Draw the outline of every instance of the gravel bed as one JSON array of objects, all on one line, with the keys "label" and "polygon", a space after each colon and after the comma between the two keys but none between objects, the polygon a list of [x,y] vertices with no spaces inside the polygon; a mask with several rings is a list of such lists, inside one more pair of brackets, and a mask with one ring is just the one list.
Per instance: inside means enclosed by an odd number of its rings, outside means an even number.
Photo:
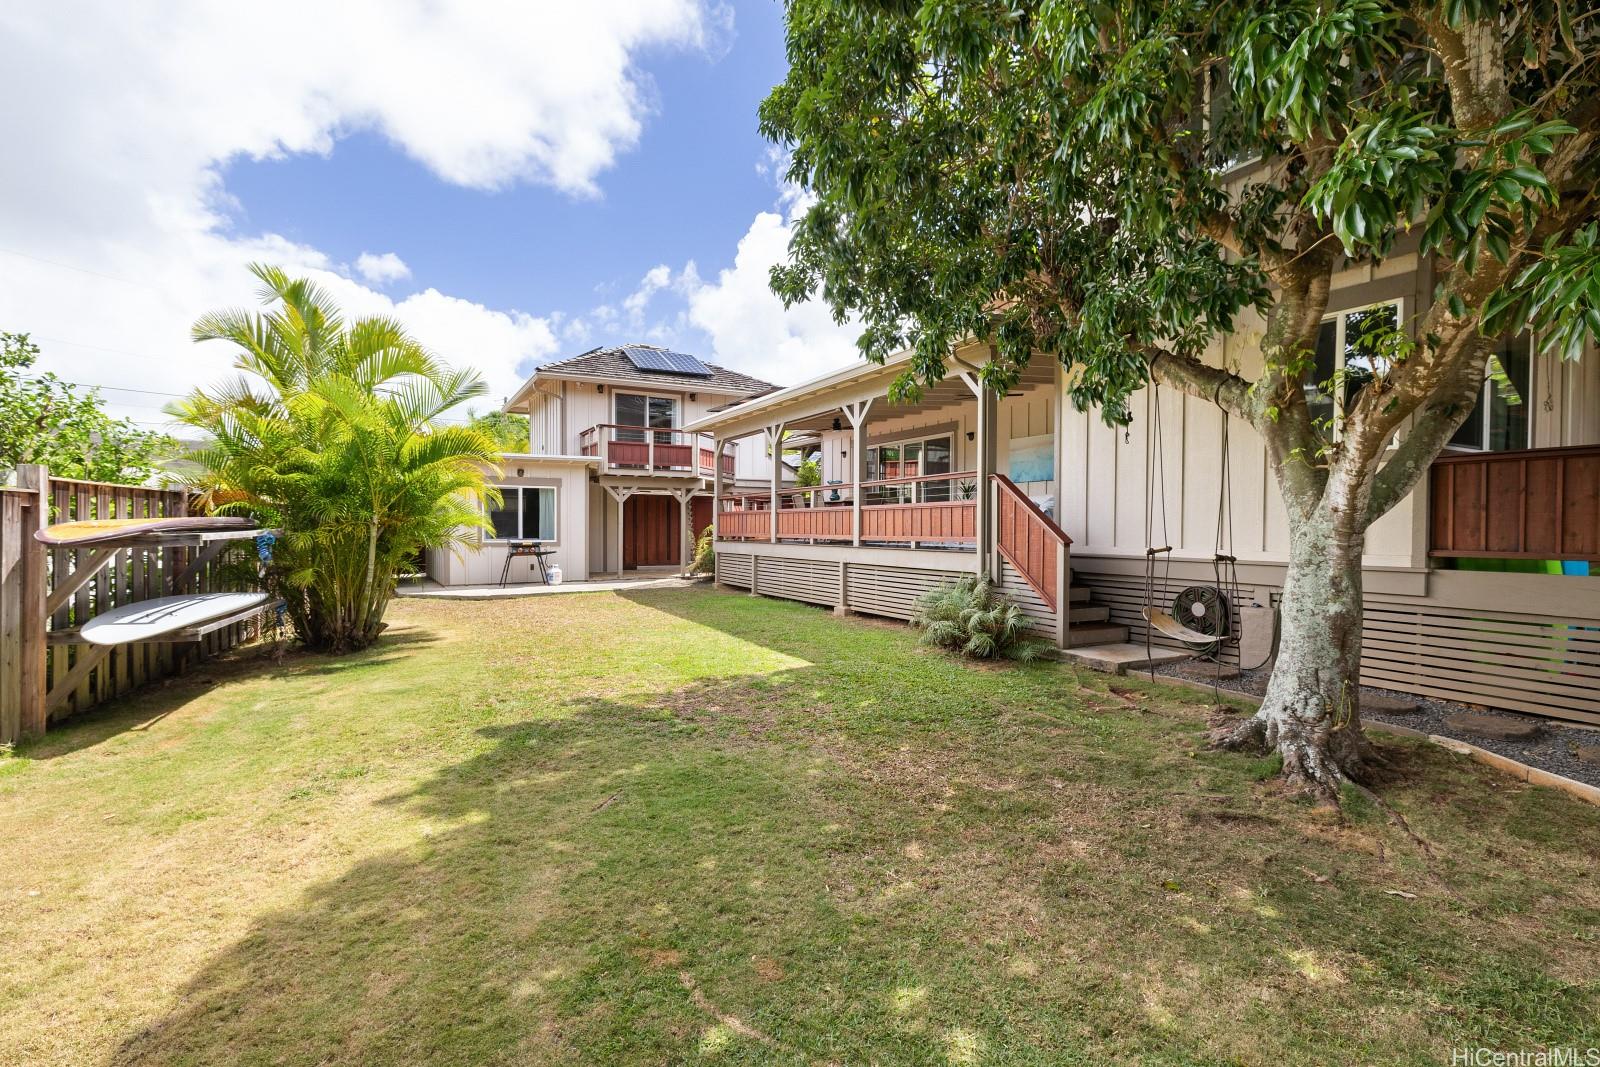
[{"label": "gravel bed", "polygon": [[[1428,734],[1453,738],[1545,771],[1600,787],[1600,764],[1578,759],[1577,748],[1600,746],[1600,730],[1571,726],[1545,718],[1476,707],[1373,687],[1363,687],[1363,692],[1419,704],[1419,711],[1397,714],[1363,711],[1362,719],[1406,727]],[[1444,721],[1446,716],[1464,712],[1481,714],[1522,722],[1533,722],[1541,725],[1541,732],[1533,738],[1510,740],[1487,737],[1450,728]],[[1264,695],[1271,665],[1221,680],[1221,690],[1258,696]],[[1169,675],[1211,683],[1211,664],[1192,660],[1156,668],[1157,675]]]}]

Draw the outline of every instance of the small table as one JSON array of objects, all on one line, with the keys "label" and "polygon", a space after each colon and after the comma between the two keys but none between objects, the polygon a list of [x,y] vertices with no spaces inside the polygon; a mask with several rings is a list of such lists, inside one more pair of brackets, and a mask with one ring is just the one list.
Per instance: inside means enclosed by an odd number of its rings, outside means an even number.
[{"label": "small table", "polygon": [[508,549],[499,585],[503,588],[507,583],[510,569],[513,559],[521,557],[533,557],[538,564],[543,584],[550,585],[547,561],[554,554],[554,550],[538,542],[513,541],[508,544]]}]

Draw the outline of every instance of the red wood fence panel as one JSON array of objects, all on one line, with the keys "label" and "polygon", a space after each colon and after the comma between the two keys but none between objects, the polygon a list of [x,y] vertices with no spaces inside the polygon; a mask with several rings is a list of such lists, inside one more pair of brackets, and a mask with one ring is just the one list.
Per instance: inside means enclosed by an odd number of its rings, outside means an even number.
[{"label": "red wood fence panel", "polygon": [[785,509],[778,511],[778,534],[780,538],[834,541],[850,541],[852,537],[852,509],[841,507],[804,508]]},{"label": "red wood fence panel", "polygon": [[1443,456],[1436,461],[1430,474],[1430,554],[1437,556],[1600,560],[1600,446]]},{"label": "red wood fence panel", "polygon": [[862,506],[862,538],[867,541],[972,543],[976,541],[976,504],[972,501],[950,501],[909,504],[868,505]]}]

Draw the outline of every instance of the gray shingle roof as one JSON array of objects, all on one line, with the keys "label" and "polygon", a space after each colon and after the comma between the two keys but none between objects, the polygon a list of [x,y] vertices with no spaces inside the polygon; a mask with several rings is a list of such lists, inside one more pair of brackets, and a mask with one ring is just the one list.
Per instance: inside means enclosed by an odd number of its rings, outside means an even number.
[{"label": "gray shingle roof", "polygon": [[625,348],[659,349],[659,345],[631,344],[596,348],[574,357],[541,365],[536,373],[565,374],[654,383],[669,382],[693,390],[751,395],[766,392],[776,388],[773,384],[714,364],[704,364],[712,373],[709,378],[658,371],[642,371],[625,354]]}]

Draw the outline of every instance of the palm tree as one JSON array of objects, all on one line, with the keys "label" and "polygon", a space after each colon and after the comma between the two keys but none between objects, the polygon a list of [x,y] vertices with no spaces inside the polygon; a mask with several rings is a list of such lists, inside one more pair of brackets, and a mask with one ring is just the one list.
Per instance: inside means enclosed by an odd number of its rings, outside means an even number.
[{"label": "palm tree", "polygon": [[236,344],[238,377],[209,392],[201,390],[169,409],[178,419],[207,433],[212,443],[193,455],[201,471],[187,480],[205,505],[219,512],[246,513],[283,531],[266,574],[270,589],[282,597],[300,640],[315,651],[343,651],[367,646],[378,636],[399,568],[421,549],[463,547],[474,528],[487,528],[482,502],[497,495],[487,482],[500,452],[492,437],[469,427],[435,425],[442,414],[486,391],[477,373],[449,369],[423,348],[394,320],[372,316],[347,323],[327,294],[307,278],[292,279],[276,266],[252,265],[267,312],[228,310],[204,316],[192,328],[195,341],[222,339]]}]

